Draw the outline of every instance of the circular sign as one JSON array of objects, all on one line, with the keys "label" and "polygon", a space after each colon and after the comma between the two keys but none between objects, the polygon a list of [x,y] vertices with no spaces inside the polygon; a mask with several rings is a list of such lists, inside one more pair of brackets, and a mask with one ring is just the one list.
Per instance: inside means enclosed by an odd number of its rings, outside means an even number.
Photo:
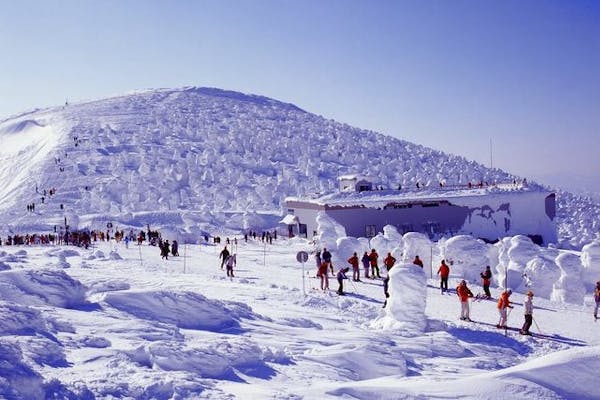
[{"label": "circular sign", "polygon": [[307,261],[308,259],[308,253],[304,251],[299,251],[296,256],[297,261],[303,263]]}]

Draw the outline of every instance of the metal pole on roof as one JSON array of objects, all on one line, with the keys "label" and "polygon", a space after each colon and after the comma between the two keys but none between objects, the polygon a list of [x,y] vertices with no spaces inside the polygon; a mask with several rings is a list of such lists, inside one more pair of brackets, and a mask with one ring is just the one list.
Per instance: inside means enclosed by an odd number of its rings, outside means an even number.
[{"label": "metal pole on roof", "polygon": [[493,167],[493,158],[492,143],[492,139],[490,136],[490,169],[494,168]]}]

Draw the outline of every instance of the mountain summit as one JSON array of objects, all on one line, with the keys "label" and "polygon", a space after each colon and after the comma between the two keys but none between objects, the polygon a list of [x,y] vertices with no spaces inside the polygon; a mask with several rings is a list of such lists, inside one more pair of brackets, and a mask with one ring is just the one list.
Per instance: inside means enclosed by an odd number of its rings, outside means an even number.
[{"label": "mountain summit", "polygon": [[108,222],[134,227],[173,228],[195,234],[220,228],[236,229],[269,226],[281,216],[284,197],[336,191],[338,175],[357,172],[374,178],[377,184],[394,188],[400,186],[451,184],[485,181],[511,181],[517,177],[496,169],[490,169],[461,157],[447,154],[391,137],[339,123],[307,112],[295,106],[264,97],[217,89],[191,88],[148,90],[105,99],[28,112],[0,122],[0,139],[3,164],[0,168],[0,212],[7,231],[23,233],[51,229],[66,222],[73,227],[102,228]]}]

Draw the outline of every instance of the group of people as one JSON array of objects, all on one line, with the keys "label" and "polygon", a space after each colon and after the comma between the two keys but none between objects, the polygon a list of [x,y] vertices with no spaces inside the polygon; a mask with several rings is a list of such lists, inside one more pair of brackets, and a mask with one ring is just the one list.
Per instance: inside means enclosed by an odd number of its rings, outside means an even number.
[{"label": "group of people", "polygon": [[[361,282],[360,275],[360,263],[362,263],[365,278],[369,279],[382,278],[380,272],[378,260],[380,256],[374,248],[369,252],[365,251],[360,260],[356,251],[352,255],[347,261],[350,266],[342,268],[335,274],[331,254],[325,247],[323,251],[317,250],[315,253],[315,259],[317,270],[317,277],[320,278],[321,290],[329,290],[329,272],[331,272],[331,276],[336,277],[339,286],[337,292],[340,295],[344,295],[343,284],[343,280],[348,279],[347,274],[352,267],[352,281],[357,282]],[[389,272],[397,261],[389,251],[383,260],[383,264]],[[389,296],[388,289],[389,275],[383,278],[384,294],[387,300]],[[423,268],[423,263],[418,254],[413,261],[413,264],[417,265]]]},{"label": "group of people", "polygon": [[[499,320],[496,327],[500,329],[507,329],[508,310],[514,307],[510,299],[512,292],[511,288],[502,292],[497,302],[497,307],[499,314]],[[470,316],[469,298],[473,297],[473,292],[469,289],[465,280],[461,280],[456,289],[456,293],[459,299],[461,307],[461,313],[460,320],[471,321]],[[534,293],[530,289],[526,294],[526,298],[523,304],[524,308],[524,323],[519,333],[523,335],[531,335],[530,328],[533,321],[533,301]],[[600,298],[596,303],[600,302]]]},{"label": "group of people", "polygon": [[[462,279],[456,289],[456,293],[459,299],[461,307],[460,320],[471,321],[470,316],[469,298],[474,297],[473,293],[468,287],[466,280]],[[499,314],[499,320],[496,327],[500,329],[507,329],[508,309],[514,308],[510,299],[513,290],[505,289],[501,294],[497,302],[497,307]],[[530,329],[533,319],[533,291],[529,290],[524,304],[524,315],[525,321],[519,332],[524,335],[530,335]],[[480,273],[484,295],[478,297],[485,299],[492,299],[491,293],[489,288],[491,282],[492,274],[490,266],[486,266],[485,270]],[[450,268],[443,259],[437,273],[440,275],[440,287],[442,294],[448,291],[448,279]]]}]

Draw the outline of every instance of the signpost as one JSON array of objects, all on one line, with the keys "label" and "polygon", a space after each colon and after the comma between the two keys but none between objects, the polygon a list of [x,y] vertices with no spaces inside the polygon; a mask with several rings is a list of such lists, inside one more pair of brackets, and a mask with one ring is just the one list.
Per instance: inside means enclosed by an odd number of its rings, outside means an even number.
[{"label": "signpost", "polygon": [[296,256],[297,261],[301,263],[302,265],[302,276],[303,290],[303,294],[306,295],[305,284],[305,280],[304,265],[305,263],[308,259],[308,253],[305,251],[299,251]]}]

